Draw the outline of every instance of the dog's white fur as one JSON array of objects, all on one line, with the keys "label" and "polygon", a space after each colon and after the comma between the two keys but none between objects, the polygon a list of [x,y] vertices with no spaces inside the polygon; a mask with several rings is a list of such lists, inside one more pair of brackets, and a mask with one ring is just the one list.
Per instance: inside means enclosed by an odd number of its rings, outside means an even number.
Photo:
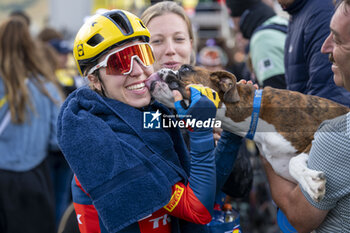
[{"label": "dog's white fur", "polygon": [[[304,153],[295,156],[297,151],[290,142],[285,139],[281,134],[277,132],[274,126],[261,119],[259,119],[254,139],[254,141],[259,149],[260,153],[267,159],[277,174],[293,182],[298,182],[314,201],[319,201],[324,197],[326,180],[323,172],[312,170],[307,167],[307,163],[308,155]],[[223,129],[244,137],[247,133],[250,125],[251,117],[246,118],[243,122],[235,122],[231,119],[225,116],[226,108],[224,104],[217,111],[216,119],[221,120]]]}]

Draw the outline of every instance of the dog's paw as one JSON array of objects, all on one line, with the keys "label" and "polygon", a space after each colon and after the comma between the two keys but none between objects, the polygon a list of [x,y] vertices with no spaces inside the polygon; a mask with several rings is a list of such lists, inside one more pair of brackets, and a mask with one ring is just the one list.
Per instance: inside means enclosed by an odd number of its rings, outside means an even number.
[{"label": "dog's paw", "polygon": [[308,169],[305,173],[305,185],[301,184],[304,189],[310,196],[314,201],[318,202],[323,199],[326,189],[326,179],[324,173],[320,171],[316,171]]},{"label": "dog's paw", "polygon": [[303,153],[291,159],[289,165],[289,171],[292,176],[302,187],[309,195],[314,201],[318,202],[323,199],[326,189],[325,184],[326,186],[326,178],[323,172],[319,171],[312,170],[307,167],[307,163],[308,155]]}]

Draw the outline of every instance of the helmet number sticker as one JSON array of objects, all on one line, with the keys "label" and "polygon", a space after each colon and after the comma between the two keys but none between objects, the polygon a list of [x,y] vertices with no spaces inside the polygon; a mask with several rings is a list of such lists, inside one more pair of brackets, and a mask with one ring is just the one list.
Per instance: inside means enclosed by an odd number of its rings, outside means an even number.
[{"label": "helmet number sticker", "polygon": [[77,47],[78,55],[79,57],[84,55],[84,53],[83,44],[78,44]]}]

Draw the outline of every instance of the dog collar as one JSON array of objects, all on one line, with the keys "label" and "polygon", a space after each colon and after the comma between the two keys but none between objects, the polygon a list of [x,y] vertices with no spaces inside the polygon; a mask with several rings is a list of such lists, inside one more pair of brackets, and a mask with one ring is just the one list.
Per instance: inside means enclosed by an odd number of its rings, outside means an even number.
[{"label": "dog collar", "polygon": [[252,111],[250,127],[246,136],[245,137],[251,140],[253,140],[256,130],[258,124],[260,108],[261,106],[261,102],[262,94],[263,90],[261,88],[260,90],[256,90],[255,93],[253,103],[253,111]]}]

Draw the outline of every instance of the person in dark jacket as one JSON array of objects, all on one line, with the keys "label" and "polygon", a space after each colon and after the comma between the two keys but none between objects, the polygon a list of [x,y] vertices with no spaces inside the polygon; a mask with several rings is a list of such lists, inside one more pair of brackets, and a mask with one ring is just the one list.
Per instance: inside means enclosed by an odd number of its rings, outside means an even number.
[{"label": "person in dark jacket", "polygon": [[350,93],[343,88],[336,86],[333,79],[333,75],[330,62],[327,54],[321,54],[321,47],[330,32],[329,26],[331,18],[334,12],[333,0],[278,0],[283,9],[290,14],[290,18],[285,48],[285,72],[287,85],[287,89],[300,92],[306,94],[315,95],[330,99],[343,105],[350,106]]},{"label": "person in dark jacket", "polygon": [[285,89],[286,87],[285,79],[284,75],[285,71],[283,58],[284,56],[284,50],[287,27],[288,23],[287,19],[280,16],[277,16],[273,9],[260,0],[228,0],[226,2],[236,27],[241,31],[244,38],[249,39],[249,54],[253,71],[260,86],[272,86],[270,87]]}]

